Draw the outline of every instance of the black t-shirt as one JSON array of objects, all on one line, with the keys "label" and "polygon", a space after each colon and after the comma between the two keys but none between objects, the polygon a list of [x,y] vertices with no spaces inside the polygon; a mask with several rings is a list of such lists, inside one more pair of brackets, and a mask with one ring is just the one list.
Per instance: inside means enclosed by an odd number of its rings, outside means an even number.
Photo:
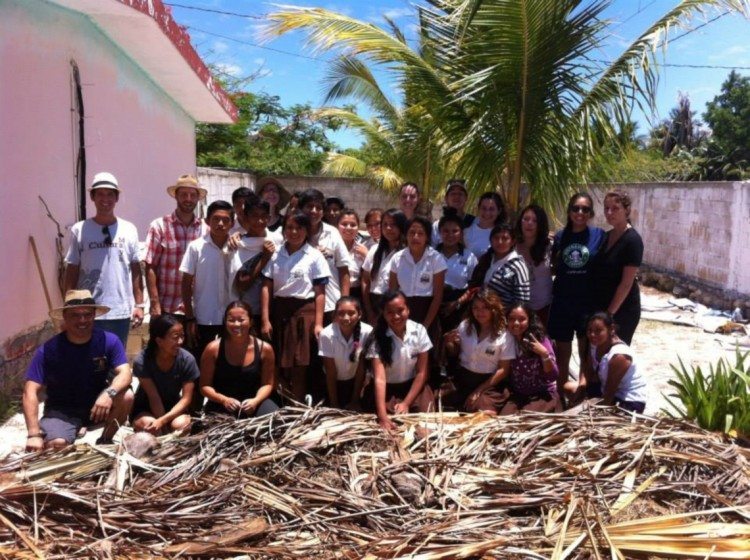
[{"label": "black t-shirt", "polygon": [[558,297],[585,296],[590,295],[590,272],[593,260],[600,248],[604,237],[604,232],[601,228],[588,226],[585,230],[578,232],[560,230],[555,234],[552,251],[555,264],[555,278],[553,286],[553,295]]},{"label": "black t-shirt", "polygon": [[[146,359],[144,350],[134,359],[133,370],[134,375],[139,378],[148,378],[153,380],[166,412],[168,411],[180,400],[182,388],[185,382],[198,380],[200,373],[194,357],[181,347],[172,367],[168,372],[164,372],[159,369],[155,359]],[[143,386],[139,386],[136,397],[137,400],[145,398],[148,403]]]},{"label": "black t-shirt", "polygon": [[[606,233],[600,250],[594,260],[592,271],[592,276],[596,302],[599,309],[606,309],[611,301],[622,278],[624,267],[629,266],[641,267],[644,248],[642,238],[635,229],[629,227],[608,251],[607,248],[610,232]],[[633,282],[631,289],[621,307],[626,307],[630,304],[634,304],[639,292],[637,282]]]}]

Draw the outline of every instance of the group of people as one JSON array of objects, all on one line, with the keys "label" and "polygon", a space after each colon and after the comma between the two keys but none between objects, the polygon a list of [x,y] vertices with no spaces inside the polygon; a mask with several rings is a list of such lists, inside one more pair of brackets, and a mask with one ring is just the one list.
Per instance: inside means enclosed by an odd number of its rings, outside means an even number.
[{"label": "group of people", "polygon": [[[363,219],[342,200],[311,189],[291,194],[273,177],[260,182],[255,191],[243,187],[233,192],[232,201],[212,201],[203,220],[195,212],[208,193],[193,176],[183,175],[166,191],[176,202],[175,211],[152,222],[146,235],[145,283],[150,303],[149,344],[134,360],[132,371],[141,381],[135,394],[130,390],[131,372],[124,353],[129,327],[142,323],[145,309],[136,228],[114,214],[121,190],[114,175],[99,172],[89,188],[96,215],[72,226],[66,262],[64,307],[52,311],[64,330],[38,349],[28,371],[23,403],[31,450],[70,444],[91,422],[106,422],[102,441],[110,441],[118,426],[129,419],[135,429],[156,433],[187,430],[196,410],[239,417],[268,414],[289,400],[303,401],[307,395],[330,406],[375,412],[382,426],[391,429],[393,414],[441,408],[509,415],[520,410],[555,411],[588,395],[642,413],[646,398],[646,381],[629,346],[641,313],[637,277],[643,251],[641,238],[629,222],[631,202],[626,192],[612,191],[603,198],[609,232],[589,224],[595,210],[591,196],[579,192],[568,201],[566,226],[551,237],[547,212],[536,204],[523,207],[512,224],[502,197],[494,191],[479,196],[476,216],[466,212],[468,193],[464,180],[451,179],[445,188],[443,216],[433,222],[424,215],[417,184],[401,185],[398,208],[368,210]],[[581,372],[576,380],[568,374],[574,333],[578,336]],[[40,392],[48,391],[43,418],[38,420]]]}]

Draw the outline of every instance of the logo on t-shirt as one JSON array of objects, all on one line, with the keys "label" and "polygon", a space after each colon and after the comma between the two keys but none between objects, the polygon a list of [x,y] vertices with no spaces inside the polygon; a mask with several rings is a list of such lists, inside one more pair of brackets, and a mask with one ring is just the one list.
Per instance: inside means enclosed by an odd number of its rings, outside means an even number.
[{"label": "logo on t-shirt", "polygon": [[563,262],[568,268],[575,269],[583,268],[589,262],[590,254],[588,247],[586,245],[578,243],[572,243],[562,250],[562,258]]},{"label": "logo on t-shirt", "polygon": [[431,277],[429,274],[425,273],[420,276],[420,282],[423,283],[429,283],[431,278]]},{"label": "logo on t-shirt", "polygon": [[100,373],[106,371],[107,367],[107,356],[102,356],[93,358],[94,368],[94,373]]},{"label": "logo on t-shirt", "polygon": [[492,346],[490,346],[485,349],[485,354],[490,356],[494,356],[495,354],[495,348]]}]

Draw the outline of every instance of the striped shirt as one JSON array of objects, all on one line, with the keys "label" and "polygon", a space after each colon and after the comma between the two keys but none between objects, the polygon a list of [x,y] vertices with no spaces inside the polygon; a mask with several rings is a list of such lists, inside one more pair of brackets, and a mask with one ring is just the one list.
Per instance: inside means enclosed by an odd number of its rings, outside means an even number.
[{"label": "striped shirt", "polygon": [[196,216],[192,223],[186,226],[181,222],[174,213],[157,219],[152,222],[147,233],[146,242],[147,253],[144,261],[154,268],[157,280],[157,286],[160,304],[163,312],[167,313],[184,312],[181,296],[181,273],[179,269],[183,256],[189,243],[207,233],[208,229],[203,220]]},{"label": "striped shirt", "polygon": [[506,307],[515,302],[530,302],[530,280],[528,268],[523,258],[513,250],[506,259],[504,264],[494,272],[489,282],[488,287],[497,293]]}]

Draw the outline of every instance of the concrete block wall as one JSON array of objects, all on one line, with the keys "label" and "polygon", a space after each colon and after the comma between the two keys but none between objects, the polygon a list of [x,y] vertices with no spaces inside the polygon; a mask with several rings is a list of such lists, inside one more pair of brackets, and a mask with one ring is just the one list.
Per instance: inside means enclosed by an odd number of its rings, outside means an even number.
[{"label": "concrete block wall", "polygon": [[674,183],[594,185],[590,189],[595,199],[596,224],[605,227],[602,204],[604,194],[613,187],[626,190],[634,201],[630,219],[644,240],[644,260],[647,264],[663,269],[671,270],[710,286],[742,294],[750,294],[750,182],[689,183]]}]

